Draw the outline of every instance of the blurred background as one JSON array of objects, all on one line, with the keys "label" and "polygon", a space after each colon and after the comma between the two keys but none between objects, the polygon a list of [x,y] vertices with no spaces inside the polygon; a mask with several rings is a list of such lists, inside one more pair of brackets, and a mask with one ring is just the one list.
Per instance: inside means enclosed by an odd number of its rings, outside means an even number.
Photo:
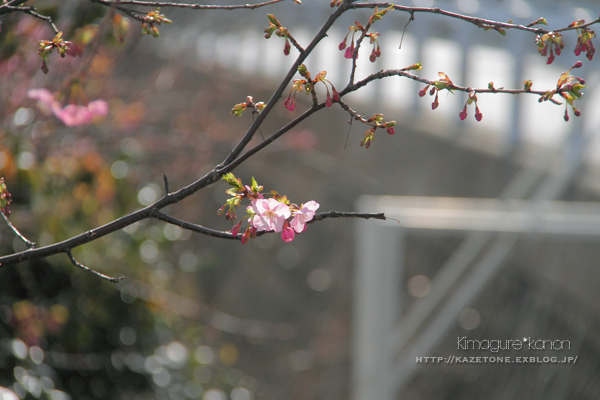
[{"label": "blurred background", "polygon": [[[158,221],[143,221],[73,251],[79,261],[108,275],[128,277],[116,286],[74,268],[64,254],[0,269],[0,384],[24,399],[202,399],[206,400],[293,399],[499,399],[521,397],[536,399],[597,399],[600,389],[593,378],[599,367],[598,237],[593,226],[598,210],[600,165],[598,68],[594,59],[575,72],[588,84],[580,118],[563,121],[564,105],[538,104],[536,96],[478,95],[483,121],[477,124],[472,107],[465,122],[458,118],[467,96],[441,93],[439,109],[431,111],[431,97],[417,97],[422,85],[396,77],[372,84],[347,98],[354,110],[367,117],[379,111],[398,123],[394,137],[380,131],[369,150],[358,147],[366,127],[348,123],[348,115],[336,105],[307,120],[234,171],[246,183],[253,175],[266,191],[275,190],[297,203],[316,200],[323,210],[386,212],[401,222],[327,220],[312,226],[288,245],[276,235],[265,235],[245,245],[193,234]],[[141,35],[138,22],[119,19],[100,5],[79,1],[32,1],[42,14],[54,16],[66,37],[88,44],[80,58],[51,56],[48,75],[41,74],[37,40],[53,38],[52,31],[39,20],[13,13],[5,19],[0,36],[0,172],[13,196],[11,221],[30,239],[43,246],[68,238],[156,201],[163,193],[162,174],[168,175],[172,191],[202,176],[221,161],[252,121],[250,112],[236,119],[228,111],[250,95],[265,103],[295,57],[284,57],[282,38],[263,39],[270,12],[305,46],[330,13],[329,1],[307,0],[300,6],[290,1],[258,10],[201,12],[162,8],[174,24],[160,26],[161,38]],[[376,23],[383,55],[374,65],[367,61],[367,45],[358,61],[358,79],[383,68],[401,68],[422,61],[421,77],[436,79],[439,70],[463,86],[520,88],[524,80],[533,79],[533,89],[553,88],[560,75],[574,64],[575,33],[564,33],[565,49],[551,66],[538,54],[533,35],[515,31],[502,35],[439,16],[417,14],[401,37],[410,16],[397,12]],[[576,364],[490,365],[417,364],[414,357],[464,355],[490,356],[489,352],[457,350],[457,337],[482,340],[531,338],[569,340],[572,348],[559,356],[579,356]],[[551,27],[563,27],[578,19],[593,20],[598,14],[597,1],[457,0],[412,0],[406,5],[431,6],[496,20],[529,23],[543,15]],[[109,103],[110,115],[90,126],[68,128],[25,96],[29,89],[43,87],[79,104],[102,97]],[[313,75],[322,70],[339,90],[348,82],[349,62],[337,48],[353,21],[367,22],[371,11],[347,13],[305,63]],[[165,210],[170,215],[224,231],[232,227],[215,213],[227,198],[225,183],[218,183]],[[279,105],[260,129],[266,137],[311,104],[304,95],[293,113]],[[547,230],[499,223],[518,211],[530,216],[538,210]],[[6,229],[0,229],[2,255],[25,249]],[[440,218],[464,207],[467,211],[445,227]],[[550,219],[573,221],[573,229],[558,232]],[[455,202],[453,198],[500,199],[494,204]],[[556,355],[552,352],[500,353],[504,356]],[[493,222],[477,225],[486,211]],[[523,200],[512,206],[500,200]],[[468,211],[482,207],[476,218]]]}]

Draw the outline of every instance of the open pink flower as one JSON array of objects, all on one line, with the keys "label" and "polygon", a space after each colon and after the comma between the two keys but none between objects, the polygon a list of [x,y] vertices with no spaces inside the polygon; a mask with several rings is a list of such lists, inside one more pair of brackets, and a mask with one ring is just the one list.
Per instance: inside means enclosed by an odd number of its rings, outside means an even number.
[{"label": "open pink flower", "polygon": [[268,199],[259,199],[252,201],[252,209],[256,215],[253,216],[251,223],[258,231],[270,231],[281,232],[286,218],[290,217],[291,213],[287,205],[272,198]]},{"label": "open pink flower", "polygon": [[314,201],[310,201],[302,205],[302,206],[294,215],[293,219],[290,223],[291,227],[298,233],[302,233],[306,228],[306,223],[314,218],[315,212],[319,207],[320,205]]}]

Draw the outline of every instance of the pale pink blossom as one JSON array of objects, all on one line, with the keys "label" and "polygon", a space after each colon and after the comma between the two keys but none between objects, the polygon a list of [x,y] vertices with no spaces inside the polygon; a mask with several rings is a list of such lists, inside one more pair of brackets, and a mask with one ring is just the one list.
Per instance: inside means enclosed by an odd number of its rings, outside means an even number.
[{"label": "pale pink blossom", "polygon": [[319,207],[320,205],[314,201],[310,201],[304,204],[303,204],[300,210],[296,211],[293,218],[290,223],[291,227],[298,233],[302,233],[306,228],[306,223],[312,220],[315,214],[315,212]]},{"label": "pale pink blossom", "polygon": [[47,112],[51,112],[67,126],[80,126],[90,124],[94,115],[103,116],[108,115],[108,104],[103,100],[97,100],[90,102],[87,106],[83,106],[70,104],[64,107],[62,107],[53,94],[48,90],[43,88],[41,89],[32,89],[27,92],[27,96],[38,101],[41,109]]},{"label": "pale pink blossom", "polygon": [[63,108],[56,111],[53,109],[54,114],[67,126],[79,126],[86,125],[91,123],[92,115],[86,107],[69,104]]},{"label": "pale pink blossom", "polygon": [[32,99],[37,100],[46,105],[50,106],[55,100],[55,96],[48,90],[44,88],[40,88],[42,89],[31,89],[27,92],[27,96]]},{"label": "pale pink blossom", "polygon": [[287,205],[272,198],[268,199],[258,199],[252,201],[252,210],[256,215],[253,216],[251,222],[254,227],[259,231],[270,231],[281,232],[285,220],[290,217],[291,213]]},{"label": "pale pink blossom", "polygon": [[94,115],[102,116],[106,116],[108,113],[108,104],[106,101],[99,99],[100,100],[95,100],[88,103],[87,107],[90,113]]}]

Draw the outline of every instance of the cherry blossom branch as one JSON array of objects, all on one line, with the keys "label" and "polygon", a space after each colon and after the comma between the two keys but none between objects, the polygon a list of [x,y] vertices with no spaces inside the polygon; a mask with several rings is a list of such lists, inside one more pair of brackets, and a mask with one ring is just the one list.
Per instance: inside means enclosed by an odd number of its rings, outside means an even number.
[{"label": "cherry blossom branch", "polygon": [[[341,15],[349,9],[372,8],[379,6],[389,8],[390,3],[354,3],[350,0],[343,0],[340,6],[332,13],[306,49],[302,48],[290,34],[288,38],[300,52],[297,58],[265,106],[240,140],[221,164],[199,179],[173,193],[169,193],[168,179],[164,176],[165,196],[148,206],[94,229],[58,243],[40,248],[34,248],[34,243],[29,250],[5,256],[0,258],[0,266],[18,263],[27,260],[37,259],[65,252],[73,265],[115,283],[122,278],[111,278],[83,265],[75,260],[71,252],[72,249],[111,233],[144,219],[154,218],[190,230],[210,236],[228,239],[240,240],[242,236],[211,229],[184,221],[160,212],[162,208],[175,203],[218,181],[249,158],[313,114],[332,103],[328,102],[318,103],[313,85],[313,105],[303,113],[255,146],[244,152],[255,134],[281,97],[286,87],[291,81],[306,58],[326,35],[328,30]],[[222,6],[129,0],[122,1],[110,0],[90,0],[93,2],[112,7],[142,21],[146,18],[143,13],[122,7],[126,5],[161,7],[178,7],[194,9],[252,9],[284,1],[276,0],[250,5]],[[353,65],[349,83],[343,91],[339,93],[340,97],[357,90],[375,80],[393,76],[402,76],[428,85],[434,85],[441,82],[421,78],[407,71],[419,68],[390,69],[373,74],[354,84],[357,57],[359,48],[373,22],[370,19],[368,24],[363,28],[353,53]],[[393,6],[394,9],[411,13],[422,12],[435,13],[469,22],[485,29],[515,28],[539,34],[551,32],[545,29],[499,22],[457,14],[433,8]],[[462,91],[470,94],[479,93],[532,93],[552,101],[552,94],[563,93],[558,84],[556,91],[531,91],[529,86],[524,89],[495,89],[492,84],[488,89],[475,89],[455,85],[448,79],[440,90],[446,89]],[[325,213],[316,214],[310,222],[330,218],[372,218],[386,220],[385,215],[381,213],[365,214],[330,211]],[[349,112],[352,118],[375,127],[382,127],[378,122],[374,123],[354,111],[343,101],[335,99],[345,111]],[[16,11],[24,11],[24,7],[15,8],[26,0],[14,0],[0,7],[0,15]],[[600,22],[600,18],[587,24],[564,28],[553,32],[585,27]],[[23,237],[10,225],[19,237],[27,243],[32,243]]]},{"label": "cherry blossom branch", "polygon": [[128,0],[91,0],[92,2],[102,4],[107,6],[120,5],[129,5],[155,7],[166,7],[185,8],[199,10],[223,10],[246,9],[254,9],[282,2],[287,0],[275,0],[254,4],[228,5],[213,5],[191,4],[185,3],[163,2]]},{"label": "cherry blossom branch", "polygon": [[11,223],[3,212],[0,212],[0,216],[1,216],[5,223],[14,234],[20,239],[30,248],[34,248],[36,244],[35,242],[30,241],[16,229],[12,223]]},{"label": "cherry blossom branch", "polygon": [[[170,216],[156,210],[153,214],[154,218],[180,227],[184,229],[203,234],[209,236],[223,239],[236,240],[241,240],[242,234],[233,235],[231,232],[214,230],[197,224],[190,223],[181,219]],[[315,214],[312,220],[307,223],[311,223],[329,218],[347,218],[374,219],[385,220],[387,219],[384,213],[366,213],[346,212],[330,211]],[[261,236],[268,233],[273,233],[273,231],[257,232],[257,236]]]},{"label": "cherry blossom branch", "polygon": [[[436,7],[413,7],[397,5],[386,2],[381,3],[353,3],[348,6],[349,9],[376,8],[374,7],[385,8],[392,7],[397,10],[407,12],[412,14],[417,13],[426,13],[439,14],[448,17],[462,20],[475,25],[478,27],[488,29],[514,29],[521,30],[537,34],[543,34],[553,32],[560,32],[578,29],[575,27],[566,27],[554,30],[551,30],[539,27],[534,28],[529,25],[523,25],[486,19],[477,17],[469,16],[440,9]],[[600,17],[598,18],[577,28],[581,28],[600,23]]]},{"label": "cherry blossom branch", "polygon": [[67,250],[66,253],[73,265],[85,271],[92,273],[92,274],[101,278],[107,280],[112,283],[117,283],[124,279],[124,276],[118,277],[116,278],[105,275],[78,262],[73,256],[71,252],[71,250]]}]

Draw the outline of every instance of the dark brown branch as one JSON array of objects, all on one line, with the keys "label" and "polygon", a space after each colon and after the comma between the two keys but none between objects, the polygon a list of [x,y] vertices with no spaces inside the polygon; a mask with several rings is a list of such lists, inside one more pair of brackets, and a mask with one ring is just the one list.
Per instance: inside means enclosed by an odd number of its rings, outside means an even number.
[{"label": "dark brown branch", "polygon": [[387,220],[387,218],[384,213],[367,213],[345,212],[329,211],[315,214],[312,220],[307,223],[312,223],[318,221],[329,218],[350,218],[369,219],[374,218],[372,219]]},{"label": "dark brown branch", "polygon": [[50,16],[44,16],[36,12],[36,9],[33,7],[19,7],[7,5],[4,8],[10,11],[7,12],[22,12],[30,15],[36,18],[43,20],[51,26],[55,33],[58,33],[59,31],[55,24]]},{"label": "dark brown branch", "polygon": [[116,278],[105,275],[86,266],[76,261],[72,254],[70,250],[69,249],[66,253],[73,265],[83,270],[91,273],[101,278],[113,283],[117,283],[124,279],[124,276],[123,276]]},{"label": "dark brown branch", "polygon": [[230,163],[218,170],[218,172],[221,176],[228,172],[230,172],[246,160],[264,148],[287,132],[308,117],[325,107],[325,103],[324,102],[316,106],[311,107],[299,116],[263,141],[247,151]]},{"label": "dark brown branch", "polygon": [[164,214],[159,211],[155,211],[152,216],[157,219],[180,227],[184,229],[190,230],[196,232],[201,233],[208,236],[215,237],[223,239],[228,239],[241,240],[241,235],[233,236],[232,233],[210,229],[200,225],[190,223],[186,221]]},{"label": "dark brown branch", "polygon": [[6,224],[16,236],[20,239],[30,248],[34,248],[36,244],[35,242],[30,241],[16,229],[8,219],[3,212],[0,211],[0,215]]},{"label": "dark brown branch", "polygon": [[284,0],[275,0],[254,4],[230,5],[212,5],[190,4],[186,3],[164,2],[143,1],[131,0],[124,0],[120,1],[116,0],[91,0],[94,2],[109,6],[116,5],[129,5],[153,7],[166,7],[185,8],[199,10],[223,10],[246,9],[254,9],[286,1]]}]

